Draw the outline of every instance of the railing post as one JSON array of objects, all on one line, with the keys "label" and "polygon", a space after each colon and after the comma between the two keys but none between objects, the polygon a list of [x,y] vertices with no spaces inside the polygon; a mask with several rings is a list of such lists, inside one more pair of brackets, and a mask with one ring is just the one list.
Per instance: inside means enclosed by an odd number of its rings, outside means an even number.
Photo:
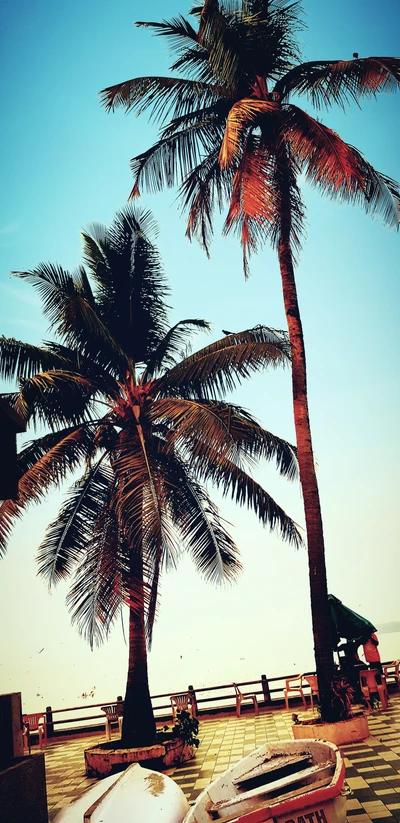
[{"label": "railing post", "polygon": [[53,736],[54,734],[54,726],[53,722],[52,707],[47,705],[46,710],[46,735],[48,738]]},{"label": "railing post", "polygon": [[188,688],[188,693],[190,694],[192,701],[192,716],[197,717],[198,712],[196,696],[193,686],[194,685],[189,685]]},{"label": "railing post", "polygon": [[271,699],[269,685],[268,681],[265,674],[261,674],[261,682],[263,693],[263,697],[265,702],[267,703],[271,703]]}]

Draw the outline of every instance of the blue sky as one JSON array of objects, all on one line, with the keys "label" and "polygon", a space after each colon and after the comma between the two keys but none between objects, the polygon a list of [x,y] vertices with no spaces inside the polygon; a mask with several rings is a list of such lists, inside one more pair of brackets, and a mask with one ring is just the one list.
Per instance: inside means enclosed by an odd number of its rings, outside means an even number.
[{"label": "blue sky", "polygon": [[[1,28],[1,84],[2,120],[0,161],[3,195],[0,207],[0,332],[35,343],[47,335],[35,294],[23,283],[10,277],[10,271],[28,269],[47,259],[73,269],[81,260],[80,230],[94,221],[109,223],[115,211],[124,205],[131,187],[129,158],[148,147],[157,133],[147,120],[118,112],[108,116],[99,105],[99,89],[134,76],[168,73],[169,58],[164,41],[133,25],[135,19],[160,19],[188,13],[190,4],[183,0],[147,3],[95,0],[57,4],[43,0],[3,2]],[[323,510],[330,590],[374,622],[399,619],[397,588],[399,573],[397,526],[399,445],[398,430],[399,384],[399,235],[352,207],[339,205],[306,187],[307,236],[296,273],[306,341],[311,418]],[[254,657],[255,675],[286,662],[288,670],[312,663],[306,553],[296,552],[262,529],[250,515],[225,502],[221,504],[242,552],[245,570],[241,583],[228,592],[213,592],[198,581],[188,563],[166,579],[151,660],[155,680],[166,665],[165,648],[177,623],[182,656],[172,643],[181,683],[171,683],[171,688],[187,685],[194,669],[207,655],[209,675],[214,676],[221,654],[220,643],[211,637],[216,612],[227,651],[224,664],[234,680]],[[53,671],[73,658],[80,673],[70,679],[72,692],[87,691],[86,671],[95,671],[102,697],[112,697],[114,684],[104,672],[115,671],[115,691],[123,689],[125,652],[119,628],[106,650],[92,655],[70,626],[60,592],[49,596],[42,582],[35,579],[34,557],[43,530],[55,511],[60,497],[55,493],[41,509],[29,512],[17,529],[1,569],[4,595],[0,608],[3,621],[11,611],[17,584],[20,617],[3,641],[0,688],[22,690],[32,711],[36,688],[58,694]],[[215,339],[224,329],[246,328],[261,323],[280,328],[285,325],[277,261],[271,249],[264,249],[252,263],[252,278],[244,283],[239,246],[234,238],[220,238],[221,219],[217,219],[210,261],[184,237],[185,225],[175,201],[175,191],[141,197],[160,224],[159,246],[171,287],[171,320],[197,315],[213,322]],[[355,0],[332,3],[304,0],[306,30],[299,34],[305,59],[399,54],[400,9],[397,0]],[[384,94],[344,113],[336,109],[320,113],[321,119],[364,153],[379,170],[399,180],[400,95]],[[257,377],[238,391],[236,399],[252,411],[267,428],[293,440],[289,371]],[[300,490],[281,481],[269,466],[257,475],[289,513],[303,524]],[[52,651],[45,666],[42,652],[37,673],[45,683],[33,684],[32,675],[20,663],[24,648],[41,649],[45,639]],[[249,651],[248,632],[256,621],[263,641],[267,624],[270,660]],[[184,667],[196,637],[197,661]],[[54,643],[62,635],[68,654]],[[21,631],[29,610],[29,628]],[[237,640],[231,648],[232,624]]]}]

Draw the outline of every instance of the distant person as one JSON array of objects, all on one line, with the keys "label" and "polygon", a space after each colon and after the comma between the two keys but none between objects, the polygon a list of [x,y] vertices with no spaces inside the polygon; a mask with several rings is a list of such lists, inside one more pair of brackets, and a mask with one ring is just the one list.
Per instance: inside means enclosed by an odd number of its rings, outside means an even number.
[{"label": "distant person", "polygon": [[358,648],[360,644],[360,639],[348,641],[339,645],[337,648],[338,653],[343,651],[343,656],[339,655],[340,670],[351,686],[353,690],[353,698],[352,702],[360,702],[362,696],[359,681],[359,671],[363,664],[358,655]]},{"label": "distant person", "polygon": [[341,669],[347,669],[361,662],[358,653],[358,648],[360,644],[360,640],[350,640],[345,643],[339,644],[337,648],[338,654],[341,650],[343,652],[343,656],[339,656],[339,660]]},{"label": "distant person", "polygon": [[382,675],[383,671],[381,662],[380,655],[378,648],[379,642],[376,634],[372,632],[369,637],[363,644],[364,653],[365,659],[368,664],[370,669],[377,669]]}]

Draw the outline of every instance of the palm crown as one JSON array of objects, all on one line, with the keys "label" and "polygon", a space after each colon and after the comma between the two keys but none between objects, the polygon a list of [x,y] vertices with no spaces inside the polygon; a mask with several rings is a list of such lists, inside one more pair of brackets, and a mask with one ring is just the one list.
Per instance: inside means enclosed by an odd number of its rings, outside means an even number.
[{"label": "palm crown", "polygon": [[123,602],[128,602],[136,634],[141,634],[145,612],[150,640],[156,611],[161,569],[176,562],[182,549],[189,551],[199,571],[210,581],[232,580],[240,568],[238,551],[203,483],[210,479],[239,503],[251,507],[261,522],[277,528],[283,537],[296,545],[302,541],[296,525],[246,470],[257,458],[274,459],[280,472],[292,479],[296,473],[296,454],[291,445],[262,428],[247,411],[224,400],[226,392],[258,368],[288,362],[287,335],[262,327],[228,336],[194,353],[181,356],[192,331],[209,328],[203,320],[187,319],[168,329],[165,299],[167,290],[157,252],[150,238],[155,228],[150,214],[128,207],[117,215],[110,230],[96,225],[83,235],[85,264],[72,275],[57,266],[42,263],[34,271],[17,273],[39,290],[45,312],[59,341],[36,347],[11,339],[1,339],[1,376],[12,380],[19,376],[20,389],[10,396],[15,407],[29,422],[46,427],[48,432],[25,446],[19,456],[20,483],[18,501],[5,501],[0,508],[0,547],[4,551],[12,523],[29,502],[39,500],[52,485],[61,483],[69,473],[83,467],[83,475],[75,481],[58,516],[48,528],[39,551],[39,572],[50,584],[73,574],[68,600],[74,621],[91,643],[104,639]]},{"label": "palm crown", "polygon": [[297,181],[301,173],[324,192],[350,202],[360,202],[369,212],[377,211],[389,225],[398,226],[399,190],[397,183],[371,166],[358,150],[346,143],[333,131],[293,102],[299,94],[308,96],[315,108],[337,104],[343,107],[362,96],[398,88],[400,77],[400,60],[388,57],[373,57],[361,59],[301,62],[296,35],[301,26],[300,3],[288,3],[281,0],[254,0],[222,4],[214,0],[208,0],[191,11],[198,19],[197,30],[182,16],[167,22],[137,23],[152,28],[156,34],[167,38],[176,57],[170,70],[185,77],[140,77],[103,89],[101,98],[108,110],[118,106],[140,113],[148,108],[161,127],[159,140],[148,150],[134,158],[131,163],[134,176],[133,196],[138,194],[143,186],[152,191],[179,184],[182,203],[189,216],[187,234],[198,238],[207,251],[211,240],[213,207],[230,203],[224,230],[234,227],[240,232],[246,272],[248,255],[267,239],[278,245],[285,197],[291,208],[290,233],[293,248],[300,244],[304,210]]}]

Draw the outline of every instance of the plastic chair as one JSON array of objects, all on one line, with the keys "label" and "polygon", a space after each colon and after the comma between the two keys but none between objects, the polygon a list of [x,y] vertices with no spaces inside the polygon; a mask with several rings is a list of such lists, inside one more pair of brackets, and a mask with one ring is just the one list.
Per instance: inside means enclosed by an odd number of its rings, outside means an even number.
[{"label": "plastic chair", "polygon": [[285,698],[286,710],[289,710],[289,702],[290,692],[300,695],[305,709],[307,706],[306,699],[302,688],[303,682],[303,676],[304,675],[300,674],[285,680],[285,688],[283,693]]},{"label": "plastic chair", "polygon": [[372,711],[373,704],[372,694],[378,694],[378,698],[381,704],[381,709],[386,709],[388,704],[388,695],[385,677],[376,669],[365,669],[360,672],[360,685],[363,696],[367,702],[368,706]]},{"label": "plastic chair", "polygon": [[106,715],[105,732],[106,734],[106,738],[109,742],[111,739],[111,725],[117,723],[119,731],[120,737],[122,734],[123,710],[123,701],[117,703],[106,706],[101,707],[101,709]]},{"label": "plastic chair", "polygon": [[46,719],[44,713],[36,713],[32,714],[22,714],[23,745],[24,749],[28,749],[30,755],[31,751],[31,745],[30,736],[32,732],[38,732],[39,744],[40,749],[41,747],[46,744],[47,735],[46,734]]},{"label": "plastic chair", "polygon": [[319,695],[318,680],[316,675],[310,675],[308,676],[304,676],[304,679],[308,684],[310,688],[311,710],[313,708],[314,703],[313,698],[315,695],[319,701]]},{"label": "plastic chair", "polygon": [[400,689],[400,676],[399,671],[400,661],[396,660],[391,663],[383,666],[383,672],[385,677],[386,683],[389,678],[393,679],[396,684],[398,689]]},{"label": "plastic chair", "polygon": [[254,706],[255,714],[259,716],[259,708],[256,695],[248,693],[242,693],[236,683],[233,683],[236,695],[236,711],[237,717],[240,717],[241,710],[241,706],[242,702],[248,701],[252,701]]},{"label": "plastic chair", "polygon": [[189,691],[184,693],[171,695],[170,698],[172,710],[172,717],[174,721],[177,719],[177,713],[181,711],[187,711],[192,717],[196,718],[197,715],[196,704],[195,700],[193,696]]}]

